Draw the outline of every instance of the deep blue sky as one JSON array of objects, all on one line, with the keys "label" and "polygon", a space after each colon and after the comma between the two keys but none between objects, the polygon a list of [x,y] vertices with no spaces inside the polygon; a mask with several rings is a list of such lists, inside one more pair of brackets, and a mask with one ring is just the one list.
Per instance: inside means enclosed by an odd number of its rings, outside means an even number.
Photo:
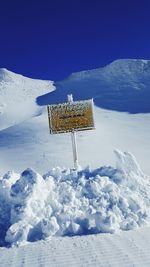
[{"label": "deep blue sky", "polygon": [[29,77],[46,79],[59,80],[64,78],[72,72],[103,66],[118,58],[139,58],[150,59],[150,0],[0,0],[0,67],[4,67],[15,72],[20,73]]}]

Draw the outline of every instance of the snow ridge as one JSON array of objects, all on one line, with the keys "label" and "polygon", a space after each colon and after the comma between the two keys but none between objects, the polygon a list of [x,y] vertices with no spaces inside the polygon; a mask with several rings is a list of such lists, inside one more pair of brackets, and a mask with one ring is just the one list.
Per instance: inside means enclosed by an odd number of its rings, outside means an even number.
[{"label": "snow ridge", "polygon": [[66,94],[73,94],[75,100],[80,100],[85,99],[85,94],[87,99],[93,98],[96,105],[102,108],[120,111],[124,111],[135,114],[136,113],[149,113],[150,111],[150,60],[134,59],[121,59],[115,61],[108,65],[104,67],[92,70],[83,71],[71,74],[70,76],[62,81],[54,82],[57,89],[56,91],[46,98],[44,96],[37,98],[38,105],[42,105],[48,101],[50,103],[57,103],[66,101]]},{"label": "snow ridge", "polygon": [[118,59],[103,67],[90,70],[86,70],[78,72],[73,73],[67,78],[64,80],[71,80],[75,79],[75,80],[83,78],[88,78],[92,77],[97,78],[101,78],[99,77],[101,74],[106,75],[117,76],[122,74],[123,76],[126,72],[126,74],[131,75],[136,73],[142,75],[143,73],[148,74],[150,75],[150,60],[136,59]]}]

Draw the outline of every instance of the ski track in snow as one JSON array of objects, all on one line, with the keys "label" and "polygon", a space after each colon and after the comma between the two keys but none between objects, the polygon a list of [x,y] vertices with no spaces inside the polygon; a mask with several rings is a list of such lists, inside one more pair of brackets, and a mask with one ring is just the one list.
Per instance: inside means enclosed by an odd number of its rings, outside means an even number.
[{"label": "ski track in snow", "polygon": [[91,266],[100,267],[150,267],[150,228],[144,228],[134,231],[123,232],[120,234],[108,234],[94,235],[78,237],[56,237],[58,238],[53,237],[47,241],[41,241],[34,243],[29,244],[18,248],[14,247],[10,249],[0,249],[0,267],[46,267],[50,266],[55,267],[59,267],[63,266],[66,267],[70,266],[75,267]]}]

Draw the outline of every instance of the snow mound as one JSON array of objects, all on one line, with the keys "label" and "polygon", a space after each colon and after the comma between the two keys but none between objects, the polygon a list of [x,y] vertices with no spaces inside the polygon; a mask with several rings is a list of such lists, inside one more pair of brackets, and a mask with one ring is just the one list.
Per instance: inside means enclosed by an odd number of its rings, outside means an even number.
[{"label": "snow mound", "polygon": [[150,224],[150,179],[141,170],[134,156],[127,152],[122,152],[116,149],[115,153],[117,161],[117,168],[109,167],[103,167],[93,170],[88,169],[78,170],[54,168],[47,173],[43,177],[31,169],[27,169],[20,175],[9,171],[0,181],[0,246],[19,244],[27,241],[31,242],[53,236],[63,236],[82,235],[96,233],[113,233],[120,230],[128,230],[133,229]]}]

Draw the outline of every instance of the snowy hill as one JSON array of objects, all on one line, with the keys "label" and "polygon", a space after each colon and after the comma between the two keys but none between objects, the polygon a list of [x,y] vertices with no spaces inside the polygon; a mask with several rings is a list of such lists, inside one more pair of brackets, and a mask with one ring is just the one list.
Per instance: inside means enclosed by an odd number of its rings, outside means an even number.
[{"label": "snowy hill", "polygon": [[24,77],[24,76],[11,72],[5,69],[0,69],[0,129],[4,129],[28,119],[34,116],[36,116],[41,112],[42,108],[36,105],[36,97],[40,95],[40,94],[44,94],[51,91],[55,89],[52,82],[48,81],[36,80]]},{"label": "snowy hill", "polygon": [[125,59],[123,60],[117,60],[106,66],[102,68],[74,73],[64,80],[54,83],[58,90],[51,95],[41,96],[37,100],[40,105],[50,102],[57,102],[66,100],[66,94],[73,93],[75,100],[84,99],[85,97],[85,92],[88,99],[93,97],[96,105],[102,108],[111,109],[109,110],[126,111],[132,113],[141,113],[150,112],[150,60],[143,60]]},{"label": "snowy hill", "polygon": [[[149,233],[150,219],[149,215],[150,193],[150,167],[149,163],[150,153],[150,92],[149,88],[150,82],[150,61],[138,60],[117,60],[106,67],[72,74],[63,81],[55,82],[30,79],[21,75],[15,74],[5,69],[0,69],[0,201],[0,245],[18,245],[43,239],[47,240],[17,248],[0,248],[0,266],[20,266],[73,266],[101,266],[105,267],[112,266],[150,266],[149,249],[144,245],[143,240]],[[98,107],[94,107],[96,130],[77,133],[77,140],[79,156],[79,163],[82,167],[79,172],[72,169],[73,164],[70,134],[51,135],[49,134],[46,104],[53,103],[66,102],[67,96],[72,93],[75,100],[93,98]],[[132,231],[121,233],[122,230],[136,229],[141,227],[145,228]],[[117,161],[115,166],[114,148]],[[103,235],[95,235],[95,233],[107,233]],[[55,259],[55,254],[60,255]],[[88,236],[89,232],[94,236]],[[83,235],[75,237],[71,235]],[[137,259],[137,253],[141,256]],[[113,235],[107,234],[117,232]]]},{"label": "snowy hill", "polygon": [[[77,142],[79,158],[79,163],[84,169],[88,164],[92,168],[96,168],[100,166],[107,165],[115,166],[113,150],[117,148],[123,151],[129,151],[135,155],[144,172],[150,175],[150,167],[149,163],[150,151],[150,124],[148,123],[150,119],[150,114],[129,115],[125,113],[121,113],[104,110],[95,107],[95,118],[96,130],[77,133]],[[2,175],[9,170],[13,170],[16,172],[20,172],[29,167],[33,168],[37,171],[42,174],[46,172],[50,169],[57,166],[69,168],[69,167],[73,167],[73,162],[71,140],[70,134],[50,135],[48,123],[47,111],[46,108],[44,113],[39,116],[27,120],[17,125],[15,125],[4,130],[0,131],[0,174]]]},{"label": "snowy hill", "polygon": [[[105,94],[106,88],[99,85],[101,80],[109,82],[112,98],[104,98],[103,104],[107,101],[111,102],[115,98],[121,103],[119,99],[119,91],[114,84],[120,79],[120,89],[124,92],[123,95],[124,102],[128,103],[128,91],[125,87],[126,82],[131,85],[132,80],[132,87],[130,91],[138,92],[142,95],[140,99],[139,112],[142,104],[150,101],[145,93],[149,89],[146,84],[141,87],[141,83],[137,83],[139,78],[144,76],[143,80],[148,82],[149,77],[149,61],[137,60],[118,60],[105,67],[100,69],[82,72],[70,75],[66,80],[59,82],[56,90],[52,92],[55,89],[53,81],[43,81],[30,79],[3,69],[0,70],[1,75],[0,90],[0,103],[1,107],[0,122],[0,129],[4,129],[0,133],[0,153],[1,163],[0,174],[3,174],[9,170],[13,169],[20,172],[27,167],[35,168],[38,172],[43,173],[56,166],[67,167],[72,166],[72,162],[71,139],[69,134],[51,136],[49,133],[46,107],[40,104],[60,102],[66,101],[68,93],[73,93],[75,101],[80,98],[87,99],[94,96],[94,102],[96,102],[95,94],[97,89],[99,94]],[[79,154],[79,162],[84,167],[90,163],[90,166],[95,168],[101,165],[114,165],[113,149],[118,148],[124,151],[131,151],[137,158],[142,168],[146,173],[150,174],[149,159],[149,150],[150,138],[149,140],[150,125],[148,122],[150,118],[150,114],[129,115],[125,113],[121,113],[95,108],[95,113],[96,131],[78,133],[77,138]],[[133,80],[136,81],[136,90],[133,86]],[[135,101],[131,102],[134,106]],[[109,108],[113,107],[109,104]]]}]

